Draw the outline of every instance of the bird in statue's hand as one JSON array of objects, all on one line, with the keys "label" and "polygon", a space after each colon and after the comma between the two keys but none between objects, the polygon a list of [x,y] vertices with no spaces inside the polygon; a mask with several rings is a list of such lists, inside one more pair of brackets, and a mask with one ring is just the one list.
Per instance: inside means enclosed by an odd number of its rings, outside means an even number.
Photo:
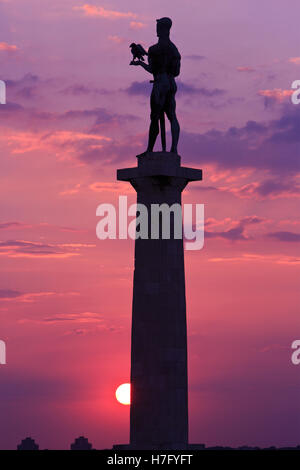
[{"label": "bird in statue's hand", "polygon": [[149,54],[145,51],[145,50],[142,45],[133,43],[131,43],[130,47],[133,57],[133,59],[130,64],[134,64],[134,62],[136,59],[144,61],[144,56]]}]

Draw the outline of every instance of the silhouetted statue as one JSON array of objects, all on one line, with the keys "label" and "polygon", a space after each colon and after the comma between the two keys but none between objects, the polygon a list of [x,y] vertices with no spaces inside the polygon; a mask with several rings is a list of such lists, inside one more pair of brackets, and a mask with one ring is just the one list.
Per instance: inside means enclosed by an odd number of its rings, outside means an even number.
[{"label": "silhouetted statue", "polygon": [[166,150],[165,123],[164,113],[166,114],[170,122],[172,138],[172,145],[170,151],[177,154],[177,147],[180,129],[176,114],[176,105],[175,96],[177,89],[175,78],[180,74],[180,65],[181,57],[179,52],[175,45],[171,42],[169,36],[172,23],[171,19],[165,17],[157,20],[157,29],[158,43],[150,47],[148,51],[148,64],[141,60],[133,60],[129,65],[140,65],[154,77],[150,103],[151,103],[151,122],[149,132],[149,139],[147,149],[145,153],[153,151],[156,139],[159,133],[159,123],[160,121],[162,148],[164,152]]}]

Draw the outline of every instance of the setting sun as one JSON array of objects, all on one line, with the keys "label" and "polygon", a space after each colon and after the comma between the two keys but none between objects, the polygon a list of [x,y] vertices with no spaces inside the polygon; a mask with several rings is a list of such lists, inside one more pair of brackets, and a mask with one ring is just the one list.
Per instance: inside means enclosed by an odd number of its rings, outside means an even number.
[{"label": "setting sun", "polygon": [[124,405],[130,405],[130,383],[124,383],[119,386],[116,391],[116,397],[119,402]]}]

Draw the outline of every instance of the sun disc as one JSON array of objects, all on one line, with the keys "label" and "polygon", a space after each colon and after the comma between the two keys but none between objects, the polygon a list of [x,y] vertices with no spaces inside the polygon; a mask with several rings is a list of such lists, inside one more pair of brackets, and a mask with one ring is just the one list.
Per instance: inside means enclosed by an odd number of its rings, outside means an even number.
[{"label": "sun disc", "polygon": [[130,405],[130,383],[123,383],[125,384],[121,384],[117,389],[115,394],[116,396],[116,398],[121,404],[126,405]]}]

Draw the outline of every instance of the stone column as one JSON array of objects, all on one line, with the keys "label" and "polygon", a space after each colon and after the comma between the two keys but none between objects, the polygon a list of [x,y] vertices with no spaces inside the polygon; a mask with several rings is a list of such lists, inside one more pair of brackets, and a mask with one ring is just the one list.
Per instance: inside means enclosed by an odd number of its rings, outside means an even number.
[{"label": "stone column", "polygon": [[[151,239],[151,216],[149,219],[149,238],[135,240],[135,261],[132,314],[131,363],[130,449],[188,449],[188,395],[187,372],[187,340],[184,259],[183,239],[174,239],[173,223],[171,223],[171,239],[163,239],[161,231],[157,239]],[[151,204],[181,205],[181,194],[188,182],[202,180],[202,170],[180,167],[180,156],[171,153],[161,152],[155,152],[139,157],[138,167],[118,170],[117,176],[118,180],[130,182],[137,192],[137,202],[145,205],[151,215]]]}]

